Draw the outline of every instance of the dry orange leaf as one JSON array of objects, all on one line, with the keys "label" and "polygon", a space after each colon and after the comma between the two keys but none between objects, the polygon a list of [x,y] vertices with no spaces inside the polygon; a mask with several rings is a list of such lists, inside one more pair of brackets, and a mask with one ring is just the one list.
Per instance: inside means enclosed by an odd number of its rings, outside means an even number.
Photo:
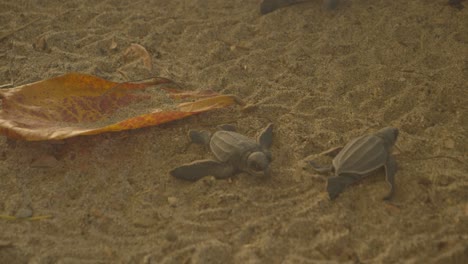
[{"label": "dry orange leaf", "polygon": [[[61,76],[9,89],[0,90],[1,107],[0,112],[0,133],[12,138],[34,141],[43,140],[62,139],[82,135],[91,135],[105,132],[126,130],[161,124],[210,110],[226,107],[235,103],[241,103],[235,96],[225,95],[220,95],[211,91],[190,92],[177,90],[169,87],[172,81],[164,78],[156,78],[141,82],[129,82],[119,83],[105,80],[94,76],[76,73],[70,73]],[[177,103],[181,98],[202,98],[196,101]]]}]

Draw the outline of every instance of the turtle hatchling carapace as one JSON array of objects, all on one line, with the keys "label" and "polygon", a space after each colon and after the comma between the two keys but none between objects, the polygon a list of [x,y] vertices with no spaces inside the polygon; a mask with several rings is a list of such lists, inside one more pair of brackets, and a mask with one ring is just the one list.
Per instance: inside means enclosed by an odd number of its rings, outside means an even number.
[{"label": "turtle hatchling carapace", "polygon": [[[385,166],[386,180],[390,186],[390,191],[384,199],[389,201],[393,196],[395,186],[394,179],[397,169],[397,165],[395,160],[391,153],[391,150],[397,140],[399,132],[397,128],[390,127],[386,127],[372,134],[361,136],[352,140],[340,150],[334,158],[331,166],[325,167],[320,166],[311,160],[309,162],[313,169],[319,172],[326,172],[333,171],[335,175],[327,179],[327,191],[331,200],[335,199],[345,188],[359,180],[363,177],[380,168]],[[340,149],[335,149],[335,152]]]}]

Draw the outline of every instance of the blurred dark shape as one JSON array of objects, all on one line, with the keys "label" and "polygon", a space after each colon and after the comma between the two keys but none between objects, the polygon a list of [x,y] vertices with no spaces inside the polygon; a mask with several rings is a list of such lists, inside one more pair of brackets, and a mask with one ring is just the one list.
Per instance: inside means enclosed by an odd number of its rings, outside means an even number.
[{"label": "blurred dark shape", "polygon": [[[276,10],[283,7],[304,2],[310,1],[312,0],[263,0],[260,7],[260,12],[262,15],[267,14]],[[323,5],[324,9],[331,10],[336,8],[338,4],[339,0],[323,0]]]},{"label": "blurred dark shape", "polygon": [[460,10],[464,8],[463,4],[461,2],[465,0],[449,0],[448,3],[451,6]]},{"label": "blurred dark shape", "polygon": [[323,7],[328,10],[332,10],[336,8],[338,4],[339,0],[324,0],[323,3]]}]

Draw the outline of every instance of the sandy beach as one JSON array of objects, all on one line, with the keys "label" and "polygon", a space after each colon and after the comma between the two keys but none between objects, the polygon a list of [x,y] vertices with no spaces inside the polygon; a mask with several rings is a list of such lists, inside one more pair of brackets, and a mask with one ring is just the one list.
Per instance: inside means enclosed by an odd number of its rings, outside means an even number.
[{"label": "sandy beach", "polygon": [[[323,10],[321,0],[317,0],[282,8],[263,16],[259,12],[260,1],[248,0],[144,0],[65,1],[1,0],[0,7],[0,83],[6,89],[73,72],[90,74],[113,81],[140,80],[156,76],[171,78],[187,90],[210,89],[223,94],[234,94],[252,106],[245,110],[236,106],[206,113],[158,126],[122,132],[72,138],[61,141],[28,142],[0,137],[0,220],[0,263],[351,263],[468,263],[468,2],[462,10],[449,6],[445,0],[386,1],[382,0],[342,0],[336,10]],[[253,137],[270,122],[274,123],[271,174],[269,178],[257,178],[241,172],[227,181],[206,177],[196,182],[187,182],[171,177],[168,172],[173,168],[195,160],[214,157],[207,148],[189,143],[187,133],[190,128],[214,131],[219,124],[235,124],[240,133]],[[382,200],[388,190],[383,169],[349,188],[333,201],[328,200],[323,179],[307,165],[308,159],[330,164],[331,159],[318,154],[361,135],[372,133],[389,125],[401,130],[394,153],[398,166],[395,197],[390,203]],[[142,59],[128,59],[123,53],[132,44],[142,45],[152,57],[150,68]],[[31,213],[33,218],[13,219],[6,217]]]}]

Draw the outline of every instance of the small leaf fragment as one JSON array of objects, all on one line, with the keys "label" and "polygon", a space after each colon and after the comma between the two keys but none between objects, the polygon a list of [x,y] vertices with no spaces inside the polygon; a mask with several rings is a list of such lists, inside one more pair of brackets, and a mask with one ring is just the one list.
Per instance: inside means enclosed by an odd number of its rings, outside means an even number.
[{"label": "small leaf fragment", "polygon": [[114,38],[113,38],[109,47],[110,50],[115,50],[117,47],[117,43]]},{"label": "small leaf fragment", "polygon": [[149,52],[141,45],[134,43],[133,43],[124,51],[123,55],[126,60],[135,59],[140,59],[143,61],[143,65],[152,72],[152,68],[153,70],[152,58]]}]

